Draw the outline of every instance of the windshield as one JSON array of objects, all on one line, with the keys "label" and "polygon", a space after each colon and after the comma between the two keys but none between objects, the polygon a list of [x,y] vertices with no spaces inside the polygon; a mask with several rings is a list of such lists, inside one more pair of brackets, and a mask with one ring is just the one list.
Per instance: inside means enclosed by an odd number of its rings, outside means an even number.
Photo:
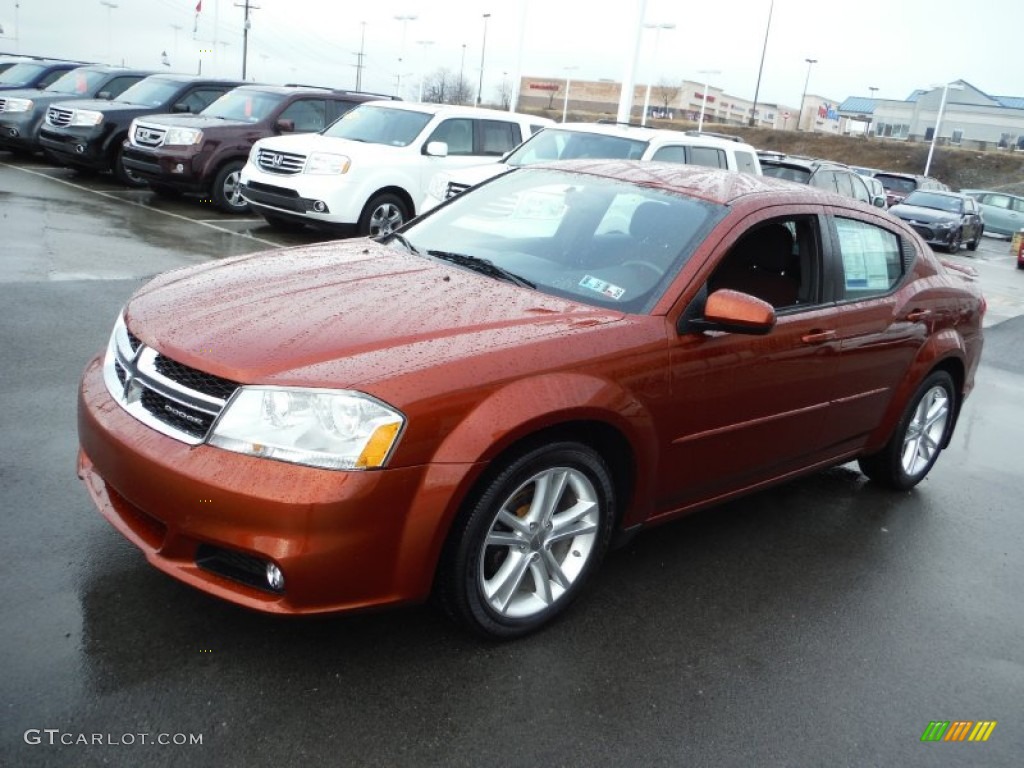
[{"label": "windshield", "polygon": [[0,75],[0,84],[7,85],[21,86],[26,85],[34,79],[47,68],[43,65],[27,63],[20,63],[9,68]]},{"label": "windshield", "polygon": [[714,224],[725,214],[725,207],[621,181],[571,172],[529,168],[515,170],[468,191],[402,230],[403,238],[392,239],[393,247],[411,249],[427,258],[440,258],[472,268],[472,261],[485,260],[538,290],[583,303],[635,313],[649,312]]},{"label": "windshield", "polygon": [[346,113],[322,133],[326,136],[342,138],[376,144],[395,146],[406,146],[413,142],[433,117],[432,113],[386,107],[361,105]]},{"label": "windshield", "polygon": [[504,161],[508,165],[516,167],[537,163],[565,159],[640,159],[648,145],[646,141],[593,133],[554,129],[544,129],[512,151]]},{"label": "windshield", "polygon": [[916,182],[912,179],[901,177],[880,175],[876,175],[875,178],[879,179],[887,191],[905,195],[908,194],[916,189]]},{"label": "windshield", "polygon": [[762,159],[761,163],[763,175],[776,178],[804,184],[808,184],[811,176],[810,170],[805,168],[773,164]]},{"label": "windshield", "polygon": [[174,81],[164,80],[150,77],[141,81],[124,91],[115,101],[144,106],[160,106],[171,100],[181,87],[181,83]]},{"label": "windshield", "polygon": [[962,201],[960,198],[937,194],[932,192],[914,191],[903,200],[903,204],[935,209],[948,212],[959,213],[962,211]]},{"label": "windshield", "polygon": [[264,120],[276,107],[283,100],[284,96],[265,92],[238,89],[227,93],[216,100],[200,113],[202,116],[249,123],[254,123]]},{"label": "windshield", "polygon": [[66,73],[44,90],[51,92],[72,95],[90,95],[96,91],[106,79],[106,74],[97,71],[81,68]]}]

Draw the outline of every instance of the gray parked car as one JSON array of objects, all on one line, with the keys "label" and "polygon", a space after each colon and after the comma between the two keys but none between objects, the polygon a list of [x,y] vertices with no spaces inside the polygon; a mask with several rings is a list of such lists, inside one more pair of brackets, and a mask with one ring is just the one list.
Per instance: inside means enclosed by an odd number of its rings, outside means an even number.
[{"label": "gray parked car", "polygon": [[983,214],[986,230],[992,233],[1010,236],[1024,228],[1024,197],[1012,195],[1002,192],[983,190],[965,189],[961,192],[972,197],[977,201]]}]

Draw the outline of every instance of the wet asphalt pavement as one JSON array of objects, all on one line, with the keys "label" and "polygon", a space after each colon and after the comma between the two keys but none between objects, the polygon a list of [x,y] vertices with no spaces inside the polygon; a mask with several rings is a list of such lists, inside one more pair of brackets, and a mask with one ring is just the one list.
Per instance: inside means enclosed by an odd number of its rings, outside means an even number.
[{"label": "wet asphalt pavement", "polygon": [[[184,765],[495,766],[1017,766],[1024,744],[1024,506],[1021,502],[1020,443],[1024,428],[1024,271],[1014,270],[1005,241],[986,240],[976,257],[956,257],[978,266],[992,306],[984,360],[952,444],[927,480],[909,494],[880,491],[848,464],[659,528],[611,554],[590,590],[561,621],[538,635],[510,644],[483,643],[467,636],[429,607],[345,617],[294,620],[259,615],[217,601],[163,576],[101,518],[76,477],[75,391],[84,363],[104,345],[119,307],[149,274],[221,256],[316,239],[311,235],[277,236],[255,220],[233,221],[197,204],[150,202],[149,195],[0,153],[0,399],[3,617],[0,623],[0,766]],[[996,720],[998,724],[987,743],[921,743],[921,735],[931,720]]]}]

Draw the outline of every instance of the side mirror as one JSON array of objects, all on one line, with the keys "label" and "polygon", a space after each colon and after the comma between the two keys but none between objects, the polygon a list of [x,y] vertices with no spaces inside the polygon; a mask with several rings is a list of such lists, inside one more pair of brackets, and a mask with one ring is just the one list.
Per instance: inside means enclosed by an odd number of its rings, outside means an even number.
[{"label": "side mirror", "polygon": [[872,198],[872,204],[876,207],[882,208],[886,208],[886,195],[877,195]]},{"label": "side mirror", "polygon": [[439,157],[448,157],[448,143],[441,141],[433,141],[428,142],[424,150],[424,154],[428,156]]},{"label": "side mirror", "polygon": [[720,289],[710,294],[706,300],[703,316],[688,320],[682,329],[683,332],[695,332],[718,331],[754,335],[763,335],[769,333],[776,323],[775,311],[771,305],[751,295],[729,289]]},{"label": "side mirror", "polygon": [[190,106],[184,103],[178,103],[173,105],[172,109],[172,113],[191,113],[191,109]]},{"label": "side mirror", "polygon": [[280,119],[275,122],[275,127],[278,132],[294,132],[295,128],[294,120],[286,119]]},{"label": "side mirror", "polygon": [[97,93],[96,98],[104,100],[108,100],[112,99],[112,93],[108,91],[101,91]]}]

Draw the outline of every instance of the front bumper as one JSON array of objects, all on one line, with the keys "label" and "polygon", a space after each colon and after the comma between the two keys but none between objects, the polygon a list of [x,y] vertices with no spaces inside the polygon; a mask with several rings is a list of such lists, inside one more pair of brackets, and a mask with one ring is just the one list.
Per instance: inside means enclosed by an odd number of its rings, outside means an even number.
[{"label": "front bumper", "polygon": [[111,170],[111,158],[106,154],[103,136],[99,133],[91,130],[76,132],[65,129],[56,131],[44,124],[40,129],[39,138],[40,147],[67,164],[73,166],[84,167],[100,171]]},{"label": "front bumper", "polygon": [[265,172],[248,162],[242,172],[240,189],[243,196],[255,209],[301,217],[307,223],[353,225],[357,223],[367,199],[361,199],[347,178],[337,175],[289,174],[273,174]]},{"label": "front bumper", "polygon": [[[79,475],[103,516],[141,550],[152,565],[185,583],[234,603],[265,612],[295,614],[341,611],[424,600],[429,594],[436,562],[453,511],[455,491],[475,465],[431,465],[363,472],[334,472],[245,456],[202,444],[192,447],[156,432],[129,415],[110,396],[102,379],[102,361],[97,357],[85,370],[79,395]],[[266,563],[276,564],[284,575],[284,590],[276,592],[259,583],[259,568]]]},{"label": "front bumper", "polygon": [[928,243],[932,245],[948,246],[953,241],[955,233],[958,231],[959,227],[955,225],[949,228],[941,227],[936,223],[928,223],[906,220],[909,225]]},{"label": "front bumper", "polygon": [[0,118],[0,149],[11,150],[32,151],[38,149],[37,128],[37,119],[32,111],[17,113],[1,113]]},{"label": "front bumper", "polygon": [[143,179],[186,192],[205,192],[211,181],[204,176],[205,164],[205,156],[186,149],[179,151],[153,151],[141,150],[129,144],[125,146],[122,158],[124,165]]}]

